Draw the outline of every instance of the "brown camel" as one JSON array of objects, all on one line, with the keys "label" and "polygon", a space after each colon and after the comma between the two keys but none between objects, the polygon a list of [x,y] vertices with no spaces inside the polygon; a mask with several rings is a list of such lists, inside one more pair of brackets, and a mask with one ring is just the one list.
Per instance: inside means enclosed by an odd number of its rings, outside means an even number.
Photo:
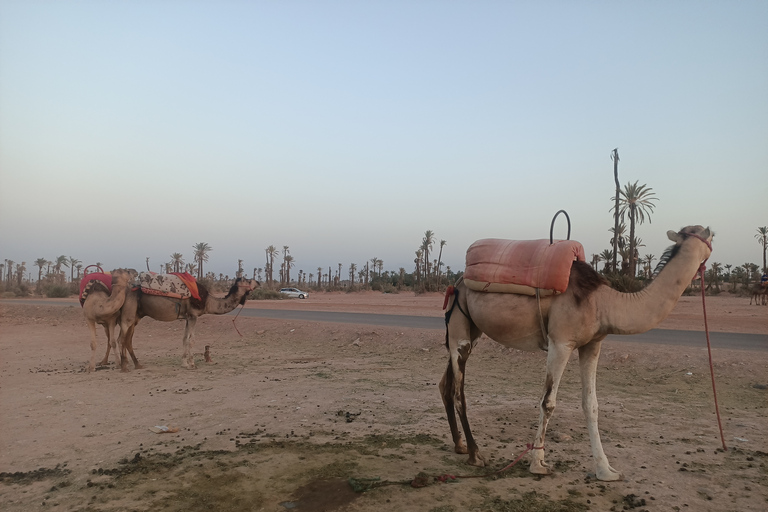
[{"label": "brown camel", "polygon": [[[103,325],[107,338],[107,354],[99,365],[108,365],[108,354],[110,345],[115,346],[114,331],[120,316],[120,311],[125,301],[129,285],[135,275],[135,271],[120,269],[111,271],[112,281],[111,294],[101,282],[95,281],[82,305],[85,318],[91,333],[91,356],[88,368],[89,373],[95,370],[96,351],[97,347],[96,330],[96,324]],[[118,354],[117,349],[114,354]]]},{"label": "brown camel", "polygon": [[[449,351],[449,362],[440,384],[440,390],[446,410],[456,453],[469,453],[468,464],[485,466],[468,423],[464,390],[465,363],[482,332],[503,345],[521,350],[534,351],[544,348],[547,352],[545,388],[540,403],[540,418],[532,452],[530,471],[536,474],[550,474],[551,470],[544,461],[544,442],[547,425],[555,409],[558,387],[569,357],[574,349],[578,349],[582,384],[582,406],[584,411],[598,479],[608,481],[623,479],[623,475],[611,467],[603,450],[598,429],[598,405],[595,392],[596,372],[602,340],[609,334],[631,334],[645,332],[659,324],[672,310],[693,276],[710,254],[712,234],[708,228],[689,226],[676,233],[670,230],[667,235],[676,244],[669,249],[671,255],[658,275],[647,287],[636,293],[621,293],[615,290],[585,262],[574,261],[567,288],[562,294],[541,298],[540,309],[534,296],[472,291],[460,279],[446,315],[447,325],[446,344]],[[464,445],[456,421],[457,414],[467,440]]]},{"label": "brown camel", "polygon": [[751,292],[750,304],[751,306],[754,299],[755,305],[766,305],[768,302],[768,285],[765,285],[760,282],[756,282],[752,287]]},{"label": "brown camel", "polygon": [[120,325],[121,369],[128,372],[126,351],[130,354],[136,369],[142,368],[133,352],[132,341],[135,327],[143,317],[149,317],[159,321],[169,322],[181,319],[187,320],[183,340],[183,349],[182,366],[189,369],[196,368],[192,349],[195,324],[199,316],[205,314],[214,314],[219,315],[228,313],[247,300],[247,296],[260,285],[258,281],[238,278],[224,298],[213,297],[203,285],[197,284],[200,300],[192,298],[180,299],[147,294],[138,289],[129,293],[121,310]]}]

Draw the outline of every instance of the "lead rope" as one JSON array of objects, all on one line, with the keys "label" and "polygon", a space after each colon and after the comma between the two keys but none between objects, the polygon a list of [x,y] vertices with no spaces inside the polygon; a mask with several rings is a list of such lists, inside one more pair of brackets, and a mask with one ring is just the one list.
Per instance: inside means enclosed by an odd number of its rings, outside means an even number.
[{"label": "lead rope", "polygon": [[701,284],[702,301],[704,321],[705,330],[709,359],[709,364],[712,383],[714,400],[717,419],[722,445],[724,451],[727,451],[727,447],[724,440],[723,430],[719,410],[716,389],[710,340],[707,320],[705,294],[704,285],[706,260],[701,265],[699,269]]}]

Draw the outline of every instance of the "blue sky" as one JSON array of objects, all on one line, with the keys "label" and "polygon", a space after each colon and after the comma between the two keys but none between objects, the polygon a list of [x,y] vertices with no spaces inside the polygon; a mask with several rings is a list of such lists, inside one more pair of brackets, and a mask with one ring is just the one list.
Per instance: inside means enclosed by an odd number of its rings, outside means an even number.
[{"label": "blue sky", "polygon": [[426,229],[447,242],[442,259],[455,270],[463,269],[465,248],[478,238],[547,238],[554,213],[565,208],[573,221],[572,238],[581,241],[588,256],[609,247],[613,185],[611,149],[619,147],[621,184],[638,180],[653,188],[659,199],[650,222],[638,227],[642,254],[660,255],[668,244],[665,231],[693,224],[709,225],[717,232],[712,260],[737,265],[762,259],[755,229],[768,224],[768,5],[765,1],[714,2],[464,1],[184,2],[0,1],[0,254],[17,262],[65,255],[105,266],[143,268],[147,256],[154,271],[176,251],[191,260],[195,242],[213,246],[207,270],[233,275],[241,258],[247,269],[264,266],[264,248],[289,246],[299,271],[364,263],[374,257],[384,260],[384,269],[411,268]]}]

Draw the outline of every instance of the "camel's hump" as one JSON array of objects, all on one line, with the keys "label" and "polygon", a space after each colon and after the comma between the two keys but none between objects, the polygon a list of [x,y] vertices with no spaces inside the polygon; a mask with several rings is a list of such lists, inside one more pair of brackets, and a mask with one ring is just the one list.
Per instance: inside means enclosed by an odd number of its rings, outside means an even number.
[{"label": "camel's hump", "polygon": [[535,289],[548,290],[552,293],[562,293],[567,289],[572,261],[585,261],[585,253],[582,245],[578,241],[564,240],[557,240],[550,244],[548,239],[528,240],[482,239],[473,243],[467,251],[464,278],[468,285],[473,289],[514,293],[535,294]]}]

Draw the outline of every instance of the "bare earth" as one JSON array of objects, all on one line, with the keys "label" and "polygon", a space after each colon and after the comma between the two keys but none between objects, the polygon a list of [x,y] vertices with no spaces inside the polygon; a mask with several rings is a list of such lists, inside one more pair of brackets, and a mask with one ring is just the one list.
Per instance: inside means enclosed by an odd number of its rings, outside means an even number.
[{"label": "bare earth", "polygon": [[[576,355],[567,369],[549,431],[546,458],[556,473],[540,478],[527,472],[527,455],[516,467],[489,477],[483,476],[512,462],[534,437],[544,373],[545,353],[522,353],[482,338],[469,361],[466,388],[470,421],[491,467],[482,469],[465,465],[466,455],[455,455],[437,386],[447,361],[443,331],[245,318],[203,316],[197,324],[197,370],[180,368],[183,322],[165,323],[144,319],[137,329],[133,344],[144,369],[121,373],[113,363],[91,374],[84,371],[89,357],[89,333],[76,299],[66,299],[55,305],[38,306],[23,300],[0,303],[0,508],[4,511],[53,510],[286,511],[543,511],[618,510],[763,511],[768,509],[768,351],[713,350],[718,397],[728,451],[722,451],[715,413],[704,334],[699,348],[683,348],[633,343],[630,337],[610,337],[604,344],[598,378],[602,441],[613,466],[625,474],[623,482],[603,483],[591,479],[593,464],[582,411]],[[245,307],[441,316],[442,295],[360,293],[356,294],[313,294],[308,300],[252,301]],[[768,307],[748,306],[748,299],[721,296],[707,298],[708,325],[714,331],[768,334]],[[684,297],[660,329],[703,330],[700,297]],[[433,478],[445,474],[476,477],[443,484]],[[349,481],[363,488],[380,478],[369,491],[355,494]],[[421,472],[427,487],[415,488],[409,484]],[[154,426],[178,427],[175,433],[154,433]],[[203,363],[203,346],[210,345],[213,362]]]}]

